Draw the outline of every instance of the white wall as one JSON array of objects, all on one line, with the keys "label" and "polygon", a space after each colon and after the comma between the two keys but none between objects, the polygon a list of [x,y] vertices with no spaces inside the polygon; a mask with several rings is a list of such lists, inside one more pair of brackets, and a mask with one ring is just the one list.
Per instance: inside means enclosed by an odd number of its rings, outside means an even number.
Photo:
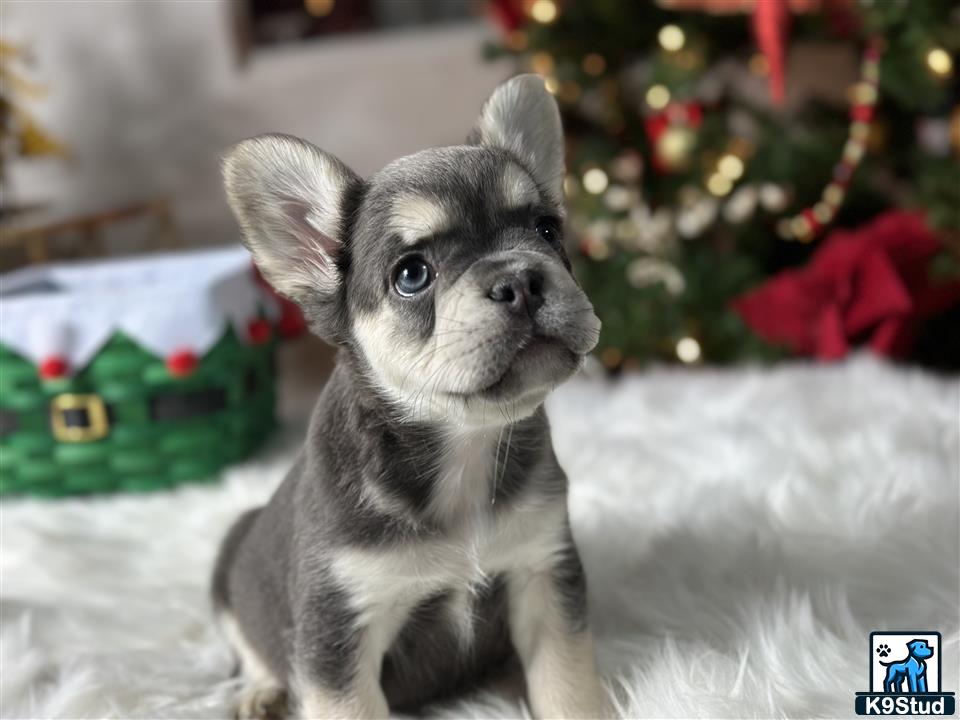
[{"label": "white wall", "polygon": [[481,61],[480,47],[489,30],[477,25],[327,40],[256,53],[244,68],[234,66],[229,0],[89,2],[82,0],[36,2],[1,0],[0,33],[9,41],[27,44],[37,61],[30,75],[50,87],[48,97],[28,103],[40,120],[72,149],[72,162],[19,163],[12,175],[12,189],[24,200],[47,198],[60,205],[100,205],[162,193],[173,197],[180,226],[188,242],[204,244],[232,239],[235,231],[220,190],[218,156],[231,143],[258,132],[281,131],[299,135],[337,154],[362,174],[368,174],[393,158],[432,145],[458,142],[466,135],[484,98],[509,69]]},{"label": "white wall", "polygon": [[109,2],[4,0],[0,6],[3,39],[25,46],[33,58],[31,77],[48,88],[46,97],[24,103],[71,151],[70,163],[29,163],[13,176],[13,190],[26,199],[51,199],[85,204],[93,199],[132,196],[168,189],[177,182],[198,153],[204,152],[215,134],[202,121],[216,93],[226,86],[233,73],[225,3],[219,2]]}]

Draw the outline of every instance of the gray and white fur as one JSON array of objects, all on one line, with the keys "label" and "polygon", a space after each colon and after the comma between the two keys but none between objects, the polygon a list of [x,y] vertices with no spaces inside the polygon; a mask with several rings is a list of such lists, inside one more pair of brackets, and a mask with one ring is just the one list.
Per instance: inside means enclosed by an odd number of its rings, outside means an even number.
[{"label": "gray and white fur", "polygon": [[610,712],[595,666],[593,641],[587,624],[585,578],[568,520],[567,481],[553,451],[543,402],[547,393],[574,373],[597,342],[600,321],[574,278],[562,242],[564,160],[560,120],[555,101],[536,76],[519,76],[496,89],[465,145],[427,150],[395,161],[365,182],[337,159],[302,140],[280,135],[257,136],[234,147],[223,161],[227,195],[256,263],[273,286],[301,306],[312,331],[340,346],[338,364],[315,409],[304,449],[269,504],[240,516],[223,543],[212,582],[216,615],[239,660],[245,683],[238,712],[243,718],[278,715],[288,697],[290,711],[303,718],[387,717],[388,710],[409,710],[475,685],[517,658],[523,668],[531,710],[537,718],[603,717]]}]

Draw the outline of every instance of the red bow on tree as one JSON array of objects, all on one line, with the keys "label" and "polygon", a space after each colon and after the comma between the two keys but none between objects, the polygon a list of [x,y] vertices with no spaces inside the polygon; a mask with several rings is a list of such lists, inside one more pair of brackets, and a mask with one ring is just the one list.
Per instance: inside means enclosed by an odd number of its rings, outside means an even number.
[{"label": "red bow on tree", "polygon": [[798,270],[786,270],[733,302],[734,308],[755,332],[769,342],[785,345],[798,354],[833,360],[845,356],[851,345],[864,342],[880,354],[901,358],[910,350],[920,321],[960,303],[960,281],[937,282],[930,277],[931,260],[942,248],[941,242],[918,213],[890,211],[855,231],[838,230],[829,235],[807,266]]}]

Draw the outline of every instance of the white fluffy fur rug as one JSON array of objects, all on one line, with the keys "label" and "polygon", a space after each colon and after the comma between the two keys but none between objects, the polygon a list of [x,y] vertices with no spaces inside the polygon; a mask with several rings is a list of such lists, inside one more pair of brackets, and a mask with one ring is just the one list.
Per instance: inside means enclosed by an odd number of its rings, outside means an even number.
[{"label": "white fluffy fur rug", "polygon": [[[550,402],[557,451],[570,476],[573,526],[587,569],[601,664],[629,717],[706,717],[851,716],[855,691],[867,691],[868,634],[872,629],[939,630],[944,633],[944,689],[958,690],[958,445],[960,441],[960,384],[861,357],[831,368],[792,364],[770,371],[657,370],[618,381],[576,379]],[[215,547],[228,524],[243,509],[266,499],[290,462],[294,440],[290,432],[259,460],[233,469],[219,485],[190,487],[164,494],[55,502],[16,501],[2,503],[2,716],[9,718],[177,718],[226,717],[233,688],[229,655],[210,622],[206,589]],[[519,717],[521,706],[497,696],[483,695],[435,709],[437,717]]]}]

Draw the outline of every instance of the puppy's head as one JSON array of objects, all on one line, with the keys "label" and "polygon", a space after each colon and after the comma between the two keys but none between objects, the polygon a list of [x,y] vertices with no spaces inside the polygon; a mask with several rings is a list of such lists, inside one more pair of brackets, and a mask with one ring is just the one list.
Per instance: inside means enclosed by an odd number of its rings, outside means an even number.
[{"label": "puppy's head", "polygon": [[471,426],[498,425],[532,414],[552,388],[570,376],[597,342],[600,321],[571,273],[562,240],[564,170],[560,118],[554,101],[537,76],[519,76],[499,87],[484,106],[467,145],[428,150],[395,161],[365,183],[337,159],[303,141],[275,134],[240,142],[224,160],[224,175],[229,199],[257,265],[276,289],[301,305],[314,331],[351,349],[371,381],[406,419],[449,422]]}]

